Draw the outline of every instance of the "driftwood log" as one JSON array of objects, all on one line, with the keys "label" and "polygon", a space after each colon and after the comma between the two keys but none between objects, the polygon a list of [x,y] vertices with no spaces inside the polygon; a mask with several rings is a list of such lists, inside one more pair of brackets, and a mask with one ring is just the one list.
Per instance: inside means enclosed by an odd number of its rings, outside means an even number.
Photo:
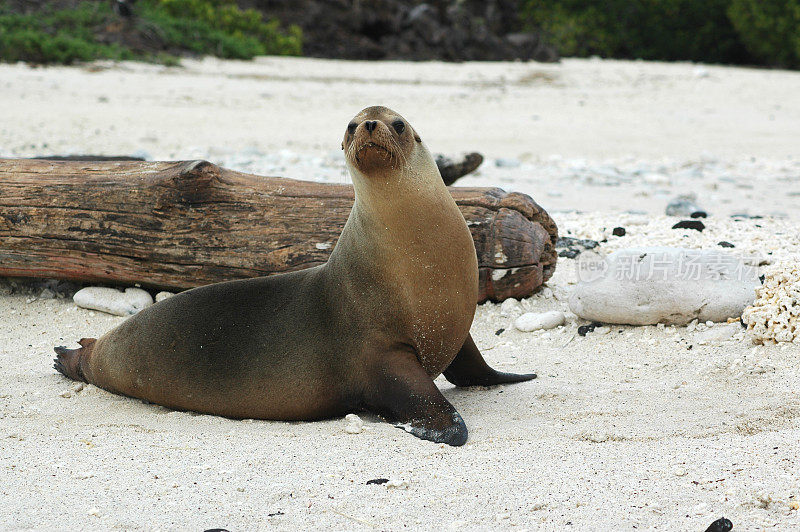
[{"label": "driftwood log", "polygon": [[[445,184],[449,186],[461,177],[474,171],[483,163],[483,156],[479,153],[475,152],[472,152],[461,155],[463,156],[450,157],[440,154],[434,156],[436,164]],[[67,155],[65,156],[51,156],[33,157],[37,159],[60,161],[144,161],[144,158],[131,156],[82,155]]]},{"label": "driftwood log", "polygon": [[[154,289],[179,290],[221,281],[274,274],[323,264],[333,249],[353,203],[353,186],[256,176],[225,169],[205,161],[177,162],[120,161],[116,162],[0,159],[0,276],[63,279],[91,283],[137,284]],[[450,188],[473,234],[480,266],[480,301],[529,296],[551,277],[556,263],[557,228],[547,213],[528,196],[492,188]]]}]

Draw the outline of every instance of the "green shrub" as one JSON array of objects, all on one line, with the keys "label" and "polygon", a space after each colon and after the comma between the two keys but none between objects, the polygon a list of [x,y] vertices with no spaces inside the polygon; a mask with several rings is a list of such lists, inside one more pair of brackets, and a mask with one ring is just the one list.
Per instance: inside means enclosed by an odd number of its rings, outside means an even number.
[{"label": "green shrub", "polygon": [[732,0],[728,12],[729,17],[739,34],[740,38],[752,55],[770,65],[789,67],[800,67],[800,0]]},{"label": "green shrub", "polygon": [[228,58],[249,59],[256,55],[300,55],[302,38],[299,28],[292,26],[286,31],[282,30],[278,21],[264,21],[260,13],[252,9],[242,10],[231,0],[142,0],[135,5],[137,16],[132,31],[143,36],[156,35],[155,41],[163,44],[163,50],[136,49],[120,44],[100,41],[97,36],[119,20],[113,13],[108,2],[80,1],[73,9],[59,8],[57,4],[45,5],[37,12],[30,14],[13,13],[9,7],[0,4],[0,60],[10,62],[23,60],[40,63],[68,63],[98,59],[139,59],[175,64],[173,53],[189,52],[200,55],[208,54]]},{"label": "green shrub", "polygon": [[731,0],[594,0],[521,0],[521,15],[526,26],[542,29],[564,56],[584,56],[599,55],[604,57],[635,58],[657,60],[692,60],[712,62],[748,62],[748,55],[727,15],[727,9]]},{"label": "green shrub", "polygon": [[142,7],[142,16],[147,18],[162,30],[168,46],[189,50],[201,54],[205,53],[227,58],[249,59],[257,55],[300,55],[302,51],[302,38],[300,28],[291,25],[287,33],[282,33],[278,20],[263,21],[261,13],[252,9],[241,10],[233,0],[147,0]]},{"label": "green shrub", "polygon": [[25,15],[12,13],[5,8],[0,8],[0,60],[13,62],[22,60],[40,63],[70,63],[76,61],[86,61],[101,58],[123,59],[132,58],[132,54],[118,46],[96,42],[92,33],[93,29],[102,24],[104,17],[101,6],[95,3],[85,2],[70,10],[58,10]]}]

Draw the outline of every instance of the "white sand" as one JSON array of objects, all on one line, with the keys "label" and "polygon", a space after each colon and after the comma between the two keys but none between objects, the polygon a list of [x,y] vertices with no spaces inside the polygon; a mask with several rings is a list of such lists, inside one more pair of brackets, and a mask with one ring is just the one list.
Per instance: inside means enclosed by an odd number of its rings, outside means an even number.
[{"label": "white sand", "polygon": [[[0,306],[0,529],[151,529],[254,528],[420,529],[703,530],[722,514],[732,520],[736,530],[792,530],[800,528],[800,374],[798,345],[754,346],[739,333],[730,341],[703,341],[706,331],[666,327],[615,327],[606,335],[576,336],[577,320],[551,332],[519,333],[494,304],[480,306],[472,332],[491,364],[508,371],[538,371],[539,380],[493,389],[458,390],[440,379],[444,393],[463,415],[471,432],[467,446],[457,449],[423,442],[366,414],[363,434],[347,434],[344,419],[312,423],[245,422],[171,411],[88,387],[79,392],[51,368],[52,346],[103,333],[124,319],[76,308],[69,300],[39,300],[3,286]],[[128,64],[107,69],[0,67],[0,155],[84,152],[123,154],[145,149],[153,158],[205,157],[248,169],[261,165],[240,156],[245,149],[264,154],[288,150],[277,164],[293,177],[343,179],[338,162],[306,164],[308,157],[331,160],[348,119],[363,106],[383,102],[406,115],[434,151],[452,152],[476,148],[490,158],[481,172],[462,183],[523,190],[555,214],[563,234],[602,239],[618,224],[627,227],[627,237],[611,237],[603,249],[649,244],[713,247],[720,239],[736,243],[736,251],[771,261],[799,259],[800,187],[800,73],[637,62],[567,60],[561,65],[368,63],[268,58],[252,62],[189,61],[184,69]],[[705,233],[671,231],[675,219],[660,216],[669,198],[691,190],[712,214]],[[548,290],[522,303],[529,311],[566,310],[566,295],[575,278],[573,261],[563,259]],[[364,484],[375,477],[409,481],[408,490]],[[735,222],[726,215],[743,211],[777,217]],[[519,168],[495,168],[496,157],[519,159]]]}]

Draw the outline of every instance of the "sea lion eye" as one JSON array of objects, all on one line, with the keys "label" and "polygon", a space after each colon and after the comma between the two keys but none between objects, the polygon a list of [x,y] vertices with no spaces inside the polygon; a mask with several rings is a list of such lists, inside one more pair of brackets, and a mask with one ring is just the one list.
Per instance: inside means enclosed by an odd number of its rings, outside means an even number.
[{"label": "sea lion eye", "polygon": [[357,127],[357,124],[353,122],[352,122],[347,126],[347,130],[349,134],[354,134],[355,131]]},{"label": "sea lion eye", "polygon": [[402,134],[405,129],[405,125],[403,121],[401,120],[395,120],[392,125],[398,134]]}]

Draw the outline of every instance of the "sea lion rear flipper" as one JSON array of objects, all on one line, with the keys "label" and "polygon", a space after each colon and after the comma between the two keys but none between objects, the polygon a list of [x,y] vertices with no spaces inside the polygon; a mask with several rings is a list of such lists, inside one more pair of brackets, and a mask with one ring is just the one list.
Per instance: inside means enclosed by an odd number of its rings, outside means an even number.
[{"label": "sea lion rear flipper", "polygon": [[84,338],[79,341],[81,348],[77,349],[68,349],[63,346],[53,347],[58,356],[54,361],[54,369],[66,376],[72,379],[84,382],[88,382],[84,372],[83,367],[87,362],[95,343],[96,339],[92,338]]},{"label": "sea lion rear flipper", "polygon": [[444,397],[420,364],[413,352],[400,351],[382,358],[383,364],[377,371],[368,389],[365,399],[368,408],[383,416],[408,432],[422,439],[459,446],[466,442],[468,433],[465,423],[458,412]]},{"label": "sea lion rear flipper", "polygon": [[537,378],[537,374],[517,374],[498,372],[487,364],[473,340],[469,334],[463,346],[449,366],[443,373],[447,380],[458,387],[463,387],[479,385],[486,386],[527,381]]}]

